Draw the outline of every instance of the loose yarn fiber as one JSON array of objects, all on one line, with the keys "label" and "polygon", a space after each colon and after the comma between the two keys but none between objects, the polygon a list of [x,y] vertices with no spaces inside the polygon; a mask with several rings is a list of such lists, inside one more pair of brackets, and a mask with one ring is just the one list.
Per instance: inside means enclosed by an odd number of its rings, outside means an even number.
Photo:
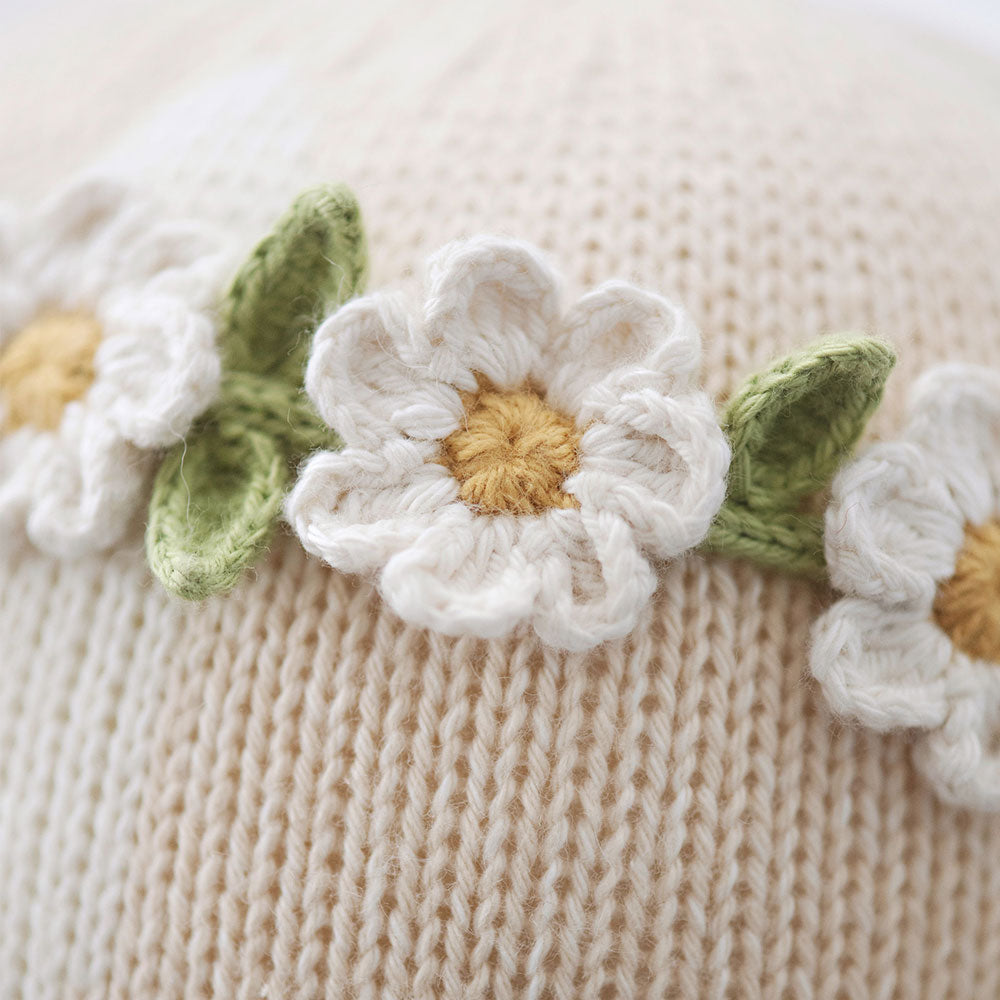
[{"label": "loose yarn fiber", "polygon": [[[531,634],[496,640],[453,639],[402,623],[370,585],[331,570],[280,533],[229,596],[179,603],[150,580],[138,532],[110,556],[58,561],[32,549],[0,562],[0,996],[14,1000],[377,1000],[854,1000],[995,1000],[1000,993],[1000,818],[946,806],[915,770],[909,738],[834,723],[806,662],[811,625],[830,598],[820,587],[738,560],[704,553],[657,571],[658,589],[631,636],[583,654],[548,650]],[[471,232],[512,232],[549,252],[567,279],[565,302],[613,276],[684,302],[703,335],[703,373],[713,398],[734,398],[745,376],[833,332],[860,328],[890,339],[900,356],[868,435],[891,440],[915,375],[946,358],[1000,368],[1000,127],[993,67],[887,30],[772,0],[640,0],[614,8],[589,0],[540,8],[538,3],[339,4],[334,28],[328,1],[264,6],[205,0],[150,8],[93,0],[52,19],[47,5],[0,34],[0,187],[32,199],[185,90],[188,116],[144,158],[143,179],[223,220],[243,253],[269,224],[254,213],[289,172],[274,165],[295,114],[320,121],[300,157],[303,174],[348,181],[364,208],[375,289],[407,283],[432,250]],[[298,106],[280,89],[246,113],[233,84],[231,106],[199,115],[199,81],[267,62],[295,78]],[[279,213],[304,184],[296,176],[273,204]]]}]

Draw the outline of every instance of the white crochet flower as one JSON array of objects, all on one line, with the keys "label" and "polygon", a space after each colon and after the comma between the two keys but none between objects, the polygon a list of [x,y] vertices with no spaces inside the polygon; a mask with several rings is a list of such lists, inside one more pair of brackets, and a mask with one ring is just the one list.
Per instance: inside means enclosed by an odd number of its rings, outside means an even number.
[{"label": "white crochet flower", "polygon": [[157,451],[179,440],[216,394],[220,368],[210,310],[222,262],[200,226],[159,222],[142,199],[111,180],[92,178],[76,182],[35,212],[21,215],[7,206],[0,210],[0,540],[10,543],[26,532],[37,545],[63,556],[108,546],[121,535],[140,506]]},{"label": "white crochet flower", "polygon": [[[286,513],[306,548],[345,573],[379,573],[381,591],[400,617],[448,634],[494,637],[527,622],[551,645],[580,650],[629,632],[657,584],[648,558],[672,559],[701,542],[724,497],[729,450],[709,398],[695,387],[701,341],[688,316],[662,298],[615,281],[584,297],[564,318],[559,315],[555,278],[536,250],[515,241],[485,237],[448,244],[429,263],[427,299],[422,314],[414,317],[395,295],[379,294],[349,303],[318,328],[305,384],[320,414],[343,438],[346,450],[313,455],[287,502]],[[477,399],[527,408],[529,425],[490,425],[501,439],[476,471],[474,484],[530,505],[533,475],[558,487],[545,494],[553,504],[531,513],[490,512],[462,499],[463,485],[444,458],[448,445],[458,454],[479,428],[467,409]],[[507,432],[527,464],[505,473],[490,466],[489,455],[505,453]],[[567,462],[577,451],[566,479],[549,478],[545,455]]]},{"label": "white crochet flower", "polygon": [[929,371],[914,388],[908,423],[899,440],[875,445],[837,475],[826,521],[826,551],[833,585],[846,594],[816,624],[810,665],[834,710],[880,731],[911,728],[919,732],[915,748],[916,761],[944,799],[957,804],[1000,809],[1000,758],[996,749],[1000,722],[1000,662],[982,648],[995,648],[1000,617],[1000,374],[976,366],[955,364]]}]

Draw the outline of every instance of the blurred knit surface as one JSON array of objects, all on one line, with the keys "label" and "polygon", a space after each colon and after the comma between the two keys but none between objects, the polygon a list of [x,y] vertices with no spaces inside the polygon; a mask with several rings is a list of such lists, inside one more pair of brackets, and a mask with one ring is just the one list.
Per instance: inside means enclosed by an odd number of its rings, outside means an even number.
[{"label": "blurred knit surface", "polygon": [[[635,636],[587,656],[553,654],[528,637],[488,643],[449,640],[402,626],[369,589],[332,572],[284,538],[231,596],[191,607],[171,601],[145,571],[139,529],[114,555],[64,563],[29,550],[0,567],[0,994],[2,998],[290,1000],[365,998],[990,998],[1000,995],[1000,820],[941,806],[913,771],[906,742],[833,725],[805,671],[809,625],[829,597],[820,589],[711,556],[668,567]],[[400,281],[447,240],[488,230],[510,233],[548,249],[571,284],[565,300],[609,278],[627,278],[686,304],[704,334],[708,389],[726,394],[771,360],[831,332],[862,329],[887,337],[901,354],[873,429],[891,433],[916,372],[946,358],[1000,365],[1000,138],[995,69],[892,32],[804,14],[788,3],[701,2],[606,4],[358,4],[331,12],[326,0],[272,8],[188,0],[155,8],[102,0],[56,17],[26,14],[0,37],[0,188],[32,198],[93,157],[113,155],[177,207],[228,226],[235,265],[306,182],[343,179],[357,193],[369,228],[373,290]]]}]

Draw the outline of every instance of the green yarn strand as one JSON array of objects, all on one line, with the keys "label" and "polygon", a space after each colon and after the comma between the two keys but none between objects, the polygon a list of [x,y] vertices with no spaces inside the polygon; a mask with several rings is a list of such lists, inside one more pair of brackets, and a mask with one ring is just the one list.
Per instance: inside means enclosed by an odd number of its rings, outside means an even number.
[{"label": "green yarn strand", "polygon": [[881,341],[859,335],[831,338],[786,358],[748,379],[728,403],[721,421],[732,449],[727,498],[703,545],[706,550],[746,559],[768,567],[819,578],[825,575],[822,516],[810,510],[809,499],[823,495],[841,463],[851,453],[877,406],[896,359],[893,349]]},{"label": "green yarn strand", "polygon": [[348,189],[336,185],[304,193],[250,256],[234,280],[223,308],[221,343],[225,371],[219,399],[192,431],[187,440],[168,453],[155,478],[146,531],[148,565],[169,592],[194,601],[231,589],[267,546],[281,512],[281,504],[294,466],[308,453],[321,447],[340,449],[341,440],[321,422],[301,387],[310,336],[324,314],[362,289],[367,273],[367,252],[359,207]]}]

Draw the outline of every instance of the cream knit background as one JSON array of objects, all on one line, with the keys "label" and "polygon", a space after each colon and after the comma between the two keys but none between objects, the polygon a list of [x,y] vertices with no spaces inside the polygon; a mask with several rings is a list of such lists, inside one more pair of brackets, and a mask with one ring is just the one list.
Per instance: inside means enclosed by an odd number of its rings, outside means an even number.
[{"label": "cream knit background", "polygon": [[[194,608],[173,603],[148,579],[136,534],[113,555],[68,564],[31,552],[0,568],[0,998],[83,998],[550,997],[984,997],[1000,995],[1000,820],[940,806],[913,773],[906,744],[833,725],[805,671],[809,624],[828,597],[800,583],[699,557],[663,571],[661,591],[633,639],[587,657],[548,654],[533,638],[492,644],[447,640],[402,626],[370,591],[283,543],[235,595]],[[489,229],[541,243],[569,279],[568,296],[609,277],[629,277],[686,303],[705,334],[707,385],[719,394],[771,355],[831,329],[872,328],[897,341],[904,356],[876,429],[891,433],[913,374],[943,357],[1000,364],[1000,86],[996,69],[972,57],[773,2],[414,4],[313,2],[257,8],[230,0],[182,0],[154,6],[101,1],[14,14],[0,36],[0,191],[32,198],[95,157],[109,155],[181,208],[228,226],[238,257],[305,180],[346,179],[368,214],[376,286],[397,281],[447,239]]]}]

